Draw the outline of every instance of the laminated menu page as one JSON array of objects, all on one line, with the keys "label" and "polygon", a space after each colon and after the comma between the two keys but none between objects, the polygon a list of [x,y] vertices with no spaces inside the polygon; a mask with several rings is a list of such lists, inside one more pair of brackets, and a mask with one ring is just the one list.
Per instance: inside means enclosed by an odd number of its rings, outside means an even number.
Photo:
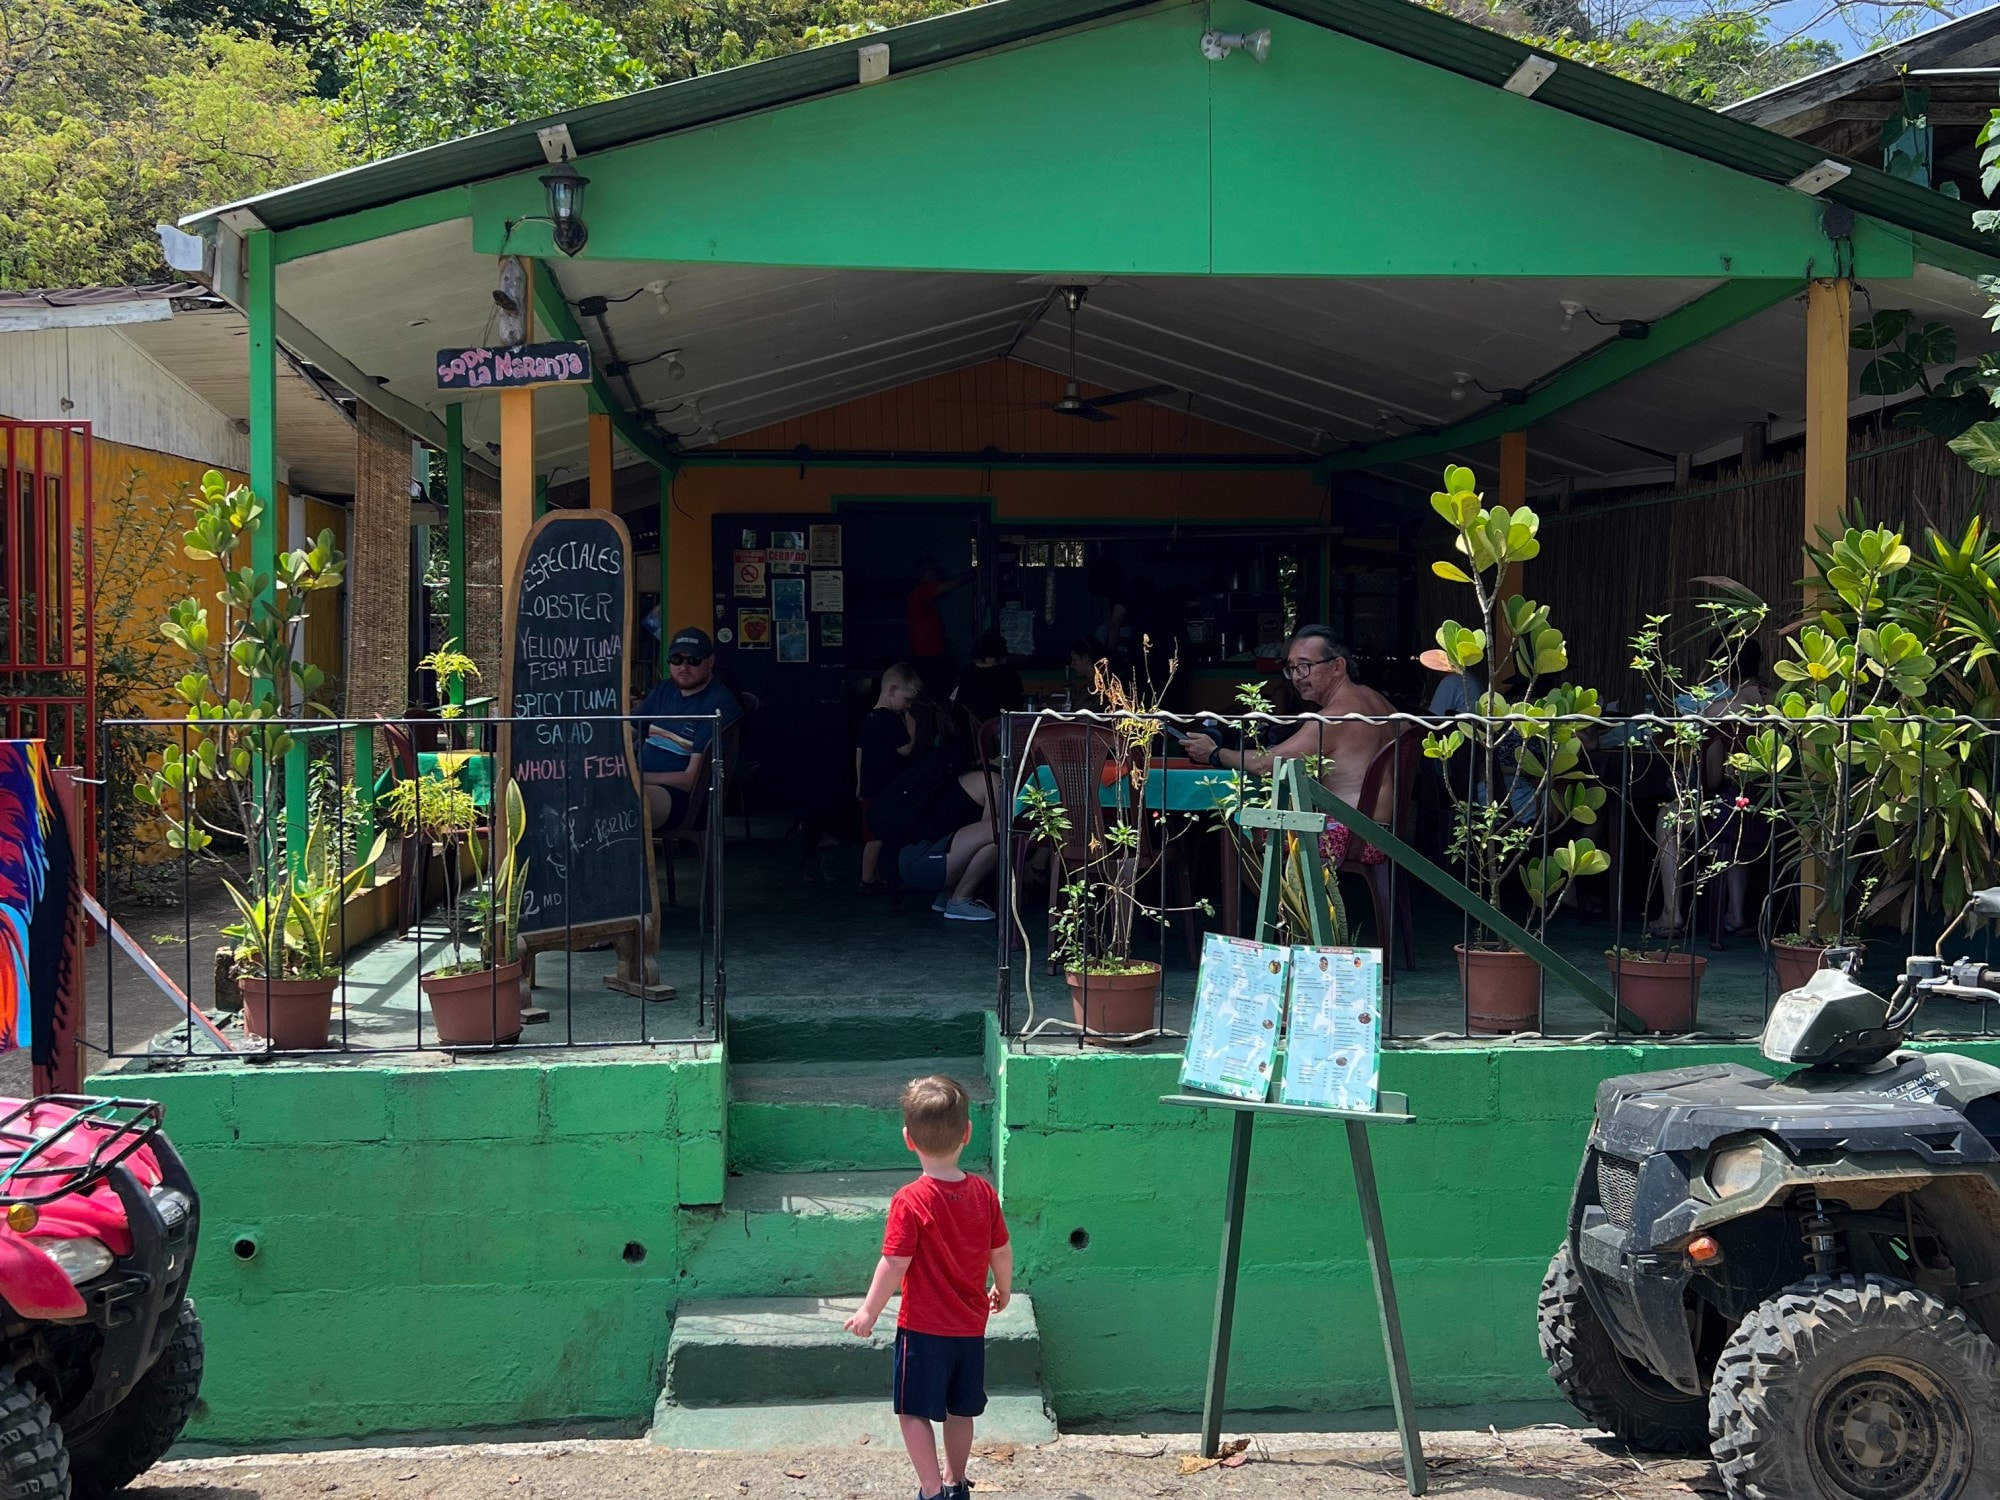
[{"label": "laminated menu page", "polygon": [[1279,1101],[1285,1104],[1370,1112],[1378,1107],[1382,950],[1355,948],[1301,948],[1291,949],[1291,993],[1287,1054]]},{"label": "laminated menu page", "polygon": [[1192,1022],[1180,1081],[1183,1087],[1245,1100],[1262,1101],[1268,1097],[1292,949],[1210,933],[1205,938]]}]

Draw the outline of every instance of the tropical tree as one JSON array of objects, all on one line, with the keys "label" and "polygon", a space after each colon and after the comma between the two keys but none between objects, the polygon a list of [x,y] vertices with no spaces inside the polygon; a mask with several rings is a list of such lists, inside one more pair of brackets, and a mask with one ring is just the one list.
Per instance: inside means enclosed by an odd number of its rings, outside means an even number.
[{"label": "tropical tree", "polygon": [[210,27],[187,40],[158,28],[133,0],[0,0],[0,286],[35,287],[159,280],[168,273],[153,228],[196,209],[322,174],[342,163],[304,56],[263,36]]}]

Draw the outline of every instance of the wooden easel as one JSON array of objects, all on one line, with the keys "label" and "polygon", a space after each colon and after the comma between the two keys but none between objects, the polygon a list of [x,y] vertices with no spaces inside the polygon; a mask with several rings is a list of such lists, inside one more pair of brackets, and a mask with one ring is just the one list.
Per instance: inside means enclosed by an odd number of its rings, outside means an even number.
[{"label": "wooden easel", "polygon": [[[1383,1092],[1374,1111],[1349,1111],[1230,1099],[1206,1094],[1163,1095],[1162,1104],[1199,1109],[1223,1109],[1233,1112],[1230,1161],[1225,1189],[1223,1230],[1200,1448],[1203,1457],[1217,1457],[1223,1417],[1253,1130],[1259,1114],[1343,1120],[1376,1297],[1409,1493],[1419,1497],[1427,1492],[1427,1478],[1372,1159],[1368,1126],[1415,1123],[1404,1094]],[[1264,807],[1245,807],[1237,816],[1241,826],[1270,832],[1260,887],[1256,937],[1274,943],[1278,933],[1284,865],[1295,857],[1300,864],[1313,943],[1322,947],[1336,944],[1317,845],[1332,801],[1296,760],[1279,760],[1273,767],[1270,803]],[[1296,838],[1296,850],[1287,849],[1288,838]]]}]

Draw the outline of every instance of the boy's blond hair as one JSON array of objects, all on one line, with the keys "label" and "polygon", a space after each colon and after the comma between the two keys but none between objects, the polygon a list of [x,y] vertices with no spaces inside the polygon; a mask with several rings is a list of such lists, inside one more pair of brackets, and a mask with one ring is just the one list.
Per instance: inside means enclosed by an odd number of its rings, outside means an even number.
[{"label": "boy's blond hair", "polygon": [[883,688],[893,684],[920,691],[923,684],[921,674],[913,667],[906,663],[898,662],[884,669],[881,680]]},{"label": "boy's blond hair", "polygon": [[924,1154],[934,1156],[951,1156],[964,1146],[969,1118],[969,1095],[963,1086],[949,1076],[933,1075],[911,1081],[903,1091],[901,1102],[904,1125],[912,1143]]}]

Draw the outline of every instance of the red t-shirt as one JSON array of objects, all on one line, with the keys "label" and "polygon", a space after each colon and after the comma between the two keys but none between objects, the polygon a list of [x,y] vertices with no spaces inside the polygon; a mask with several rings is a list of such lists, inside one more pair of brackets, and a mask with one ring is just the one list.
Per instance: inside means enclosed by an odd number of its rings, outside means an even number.
[{"label": "red t-shirt", "polygon": [[985,1179],[969,1174],[955,1183],[924,1175],[896,1192],[890,1206],[883,1247],[885,1257],[911,1257],[902,1283],[898,1327],[929,1334],[959,1337],[983,1337],[989,1313],[987,1286],[991,1251],[1008,1243],[1009,1236],[996,1190]]},{"label": "red t-shirt", "polygon": [[941,611],[937,602],[943,591],[941,584],[923,580],[913,587],[907,599],[906,618],[910,655],[915,658],[939,658],[948,655],[949,647]]}]

